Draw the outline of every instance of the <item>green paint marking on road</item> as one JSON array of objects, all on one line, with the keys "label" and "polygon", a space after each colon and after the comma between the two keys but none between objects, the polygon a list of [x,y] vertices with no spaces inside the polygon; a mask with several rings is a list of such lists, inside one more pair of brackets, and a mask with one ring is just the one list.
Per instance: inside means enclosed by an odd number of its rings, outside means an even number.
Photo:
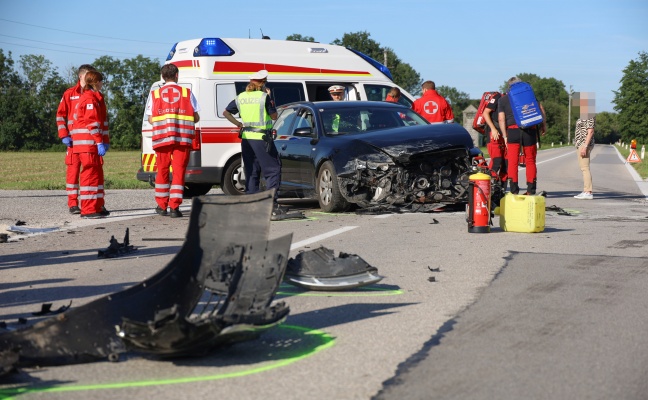
[{"label": "green paint marking on road", "polygon": [[0,389],[0,399],[10,400],[17,396],[33,393],[45,393],[100,390],[133,388],[138,387],[144,387],[158,385],[169,385],[208,381],[218,380],[241,377],[259,373],[286,366],[306,358],[331,347],[335,344],[335,339],[330,335],[322,331],[301,326],[289,325],[281,325],[276,328],[295,331],[304,336],[317,341],[314,345],[296,354],[270,364],[255,368],[248,369],[241,371],[220,374],[167,379],[109,383],[90,385],[51,386],[47,387],[25,388],[18,388]]},{"label": "green paint marking on road", "polygon": [[388,288],[374,286],[357,288],[352,291],[337,292],[335,291],[309,291],[304,289],[300,289],[291,285],[282,283],[276,295],[295,296],[320,297],[355,297],[378,296],[387,296],[404,294],[401,289],[386,289]]}]

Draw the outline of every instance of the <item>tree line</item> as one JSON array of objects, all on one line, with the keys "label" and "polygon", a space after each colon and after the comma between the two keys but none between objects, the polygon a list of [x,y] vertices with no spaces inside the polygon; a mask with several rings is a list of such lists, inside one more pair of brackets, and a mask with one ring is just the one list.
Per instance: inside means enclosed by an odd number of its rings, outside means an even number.
[{"label": "tree line", "polygon": [[[0,150],[5,151],[63,149],[57,134],[55,118],[58,105],[64,90],[77,83],[76,67],[71,67],[61,75],[43,55],[22,55],[15,64],[10,51],[6,54],[0,48]],[[141,126],[146,99],[151,84],[159,79],[160,61],[139,55],[133,58],[121,60],[108,56],[97,57],[91,64],[107,78],[103,90],[110,116],[111,145],[113,149],[138,149],[140,145]],[[648,53],[640,51],[638,59],[631,61],[625,69],[619,90],[614,92],[615,113],[603,112],[597,114],[596,143],[613,143],[620,139],[626,142],[635,138],[642,144],[648,140]],[[547,116],[548,131],[543,140],[547,142],[567,142],[568,128],[573,131],[578,116],[578,110],[571,111],[571,121],[568,122],[569,95],[562,81],[552,78],[541,77],[531,73],[521,73],[517,75],[532,85],[539,101],[543,103]],[[340,39],[336,39],[331,43],[352,48],[386,64],[392,73],[395,83],[417,97],[420,93],[422,81],[419,73],[410,65],[399,58],[394,50],[373,40],[368,32],[345,33]],[[471,104],[477,106],[480,99],[471,99],[468,94],[453,87],[437,86],[437,91],[450,101],[457,123],[462,123],[462,111]],[[286,40],[316,41],[313,37],[292,34]],[[506,86],[505,81],[499,89],[503,92]],[[498,88],[484,88],[485,91]]]}]

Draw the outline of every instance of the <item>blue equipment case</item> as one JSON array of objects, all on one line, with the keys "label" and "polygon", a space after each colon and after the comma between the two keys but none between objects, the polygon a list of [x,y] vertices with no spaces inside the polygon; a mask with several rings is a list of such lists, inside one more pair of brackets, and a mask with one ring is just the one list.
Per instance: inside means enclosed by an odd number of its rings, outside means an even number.
[{"label": "blue equipment case", "polygon": [[519,82],[511,85],[508,95],[509,95],[511,107],[517,124],[520,128],[527,128],[539,124],[543,122],[543,115],[541,111],[540,106],[536,98],[531,85],[525,82]]}]

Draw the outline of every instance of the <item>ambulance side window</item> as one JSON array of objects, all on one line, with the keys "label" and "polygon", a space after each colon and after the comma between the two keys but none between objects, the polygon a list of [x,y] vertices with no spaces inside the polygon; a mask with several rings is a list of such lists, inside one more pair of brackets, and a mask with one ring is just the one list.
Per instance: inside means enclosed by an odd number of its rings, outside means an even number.
[{"label": "ambulance side window", "polygon": [[[392,87],[385,85],[369,85],[365,84],[364,87],[366,94],[367,100],[372,101],[385,101],[385,99]],[[398,103],[406,106],[411,108],[412,103],[406,96],[402,95],[401,96]]]},{"label": "ambulance side window", "polygon": [[224,119],[223,112],[227,107],[231,101],[235,99],[237,95],[234,83],[230,83],[226,84],[216,84],[216,104],[215,102],[216,109],[216,115]]},{"label": "ambulance side window", "polygon": [[280,106],[284,104],[306,100],[303,85],[300,83],[274,82],[268,82],[267,87],[271,89],[271,96],[275,103],[275,106]]}]

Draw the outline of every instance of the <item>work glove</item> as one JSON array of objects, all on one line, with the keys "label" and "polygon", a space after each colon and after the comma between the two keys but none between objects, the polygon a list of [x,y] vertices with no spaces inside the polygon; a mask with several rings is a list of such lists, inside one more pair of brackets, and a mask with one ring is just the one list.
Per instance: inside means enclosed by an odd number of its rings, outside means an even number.
[{"label": "work glove", "polygon": [[106,143],[104,144],[106,152],[109,150],[110,146],[110,144]]},{"label": "work glove", "polygon": [[98,152],[99,156],[104,156],[106,154],[106,150],[107,150],[104,144],[103,143],[99,143],[97,144]]},{"label": "work glove", "polygon": [[72,141],[70,137],[68,136],[69,137],[65,137],[62,139],[62,143],[66,145],[67,147],[71,147],[72,145]]}]

